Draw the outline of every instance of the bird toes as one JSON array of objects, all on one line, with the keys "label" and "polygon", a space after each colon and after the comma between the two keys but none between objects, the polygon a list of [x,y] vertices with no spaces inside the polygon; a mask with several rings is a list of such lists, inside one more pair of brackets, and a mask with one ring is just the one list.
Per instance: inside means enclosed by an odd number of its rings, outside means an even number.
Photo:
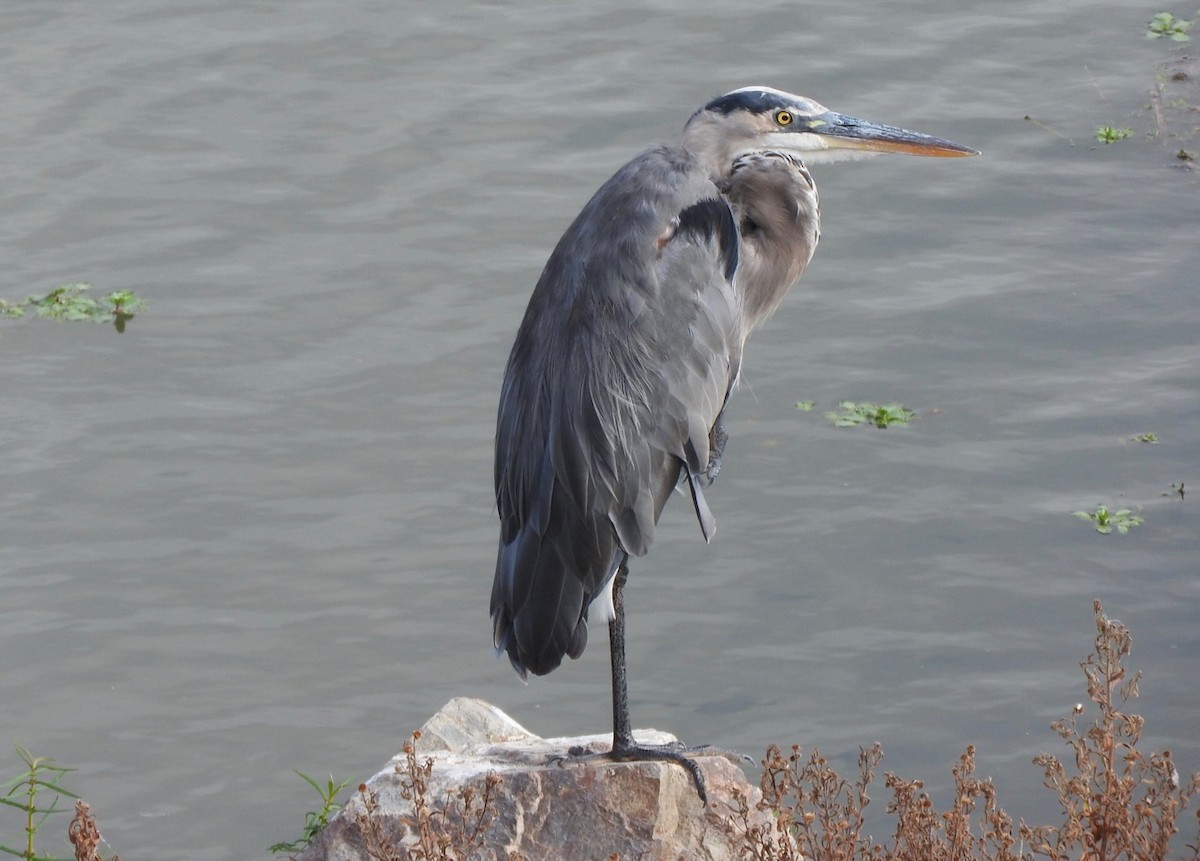
[{"label": "bird toes", "polygon": [[701,801],[707,805],[707,788],[702,770],[694,757],[721,756],[737,761],[743,761],[753,764],[754,760],[746,755],[709,745],[690,747],[677,741],[660,745],[638,744],[623,745],[608,751],[594,751],[584,746],[573,746],[564,753],[550,755],[546,762],[562,767],[568,764],[580,764],[593,761],[626,762],[672,762],[682,767],[689,773]]}]

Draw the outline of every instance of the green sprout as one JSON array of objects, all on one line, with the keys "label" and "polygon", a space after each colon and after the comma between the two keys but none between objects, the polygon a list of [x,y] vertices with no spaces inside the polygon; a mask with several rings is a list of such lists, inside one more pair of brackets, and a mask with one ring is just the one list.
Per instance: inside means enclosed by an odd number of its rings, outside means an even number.
[{"label": "green sprout", "polygon": [[332,813],[339,809],[341,805],[337,803],[336,798],[345,787],[350,783],[349,779],[336,784],[331,774],[324,787],[318,781],[299,771],[294,772],[313,788],[321,798],[322,806],[320,811],[310,811],[305,814],[305,825],[301,837],[293,841],[276,843],[267,850],[276,854],[287,853],[289,857],[304,850],[326,826]]},{"label": "green sprout", "polygon": [[1189,40],[1190,22],[1175,18],[1171,12],[1159,12],[1148,23],[1148,28],[1145,35],[1150,39],[1156,39],[1168,37],[1174,41],[1181,42]]},{"label": "green sprout", "polygon": [[1129,137],[1134,134],[1134,130],[1126,127],[1113,127],[1105,125],[1098,128],[1095,133],[1095,138],[1098,142],[1106,144],[1111,144]]},{"label": "green sprout", "polygon": [[110,311],[114,326],[118,333],[124,333],[126,322],[134,317],[135,312],[143,308],[146,304],[131,291],[114,291],[103,298],[111,305]]},{"label": "green sprout", "polygon": [[[21,813],[24,819],[24,847],[20,850],[0,844],[0,852],[23,859],[39,859],[43,861],[56,861],[37,852],[35,847],[38,830],[50,814],[66,812],[66,808],[58,806],[61,797],[78,798],[75,794],[63,787],[59,781],[74,769],[54,765],[53,760],[43,757],[34,757],[27,749],[15,744],[17,755],[28,766],[25,772],[0,786],[0,805],[15,809]],[[48,805],[38,799],[48,793],[53,797]]]},{"label": "green sprout", "polygon": [[128,314],[134,311],[141,309],[146,304],[131,291],[114,291],[103,298],[111,305],[112,313],[124,313]]},{"label": "green sprout", "polygon": [[1094,512],[1081,511],[1073,512],[1076,517],[1094,522],[1096,531],[1102,534],[1111,534],[1114,529],[1120,534],[1126,534],[1130,528],[1140,525],[1144,522],[1142,517],[1134,515],[1130,509],[1122,509],[1110,512],[1106,506],[1099,504]]},{"label": "green sprout", "polygon": [[915,416],[915,412],[897,403],[877,404],[870,402],[861,402],[843,401],[838,404],[839,410],[826,413],[826,417],[838,427],[850,427],[865,423],[871,424],[878,428],[884,429],[893,424],[904,425]]}]

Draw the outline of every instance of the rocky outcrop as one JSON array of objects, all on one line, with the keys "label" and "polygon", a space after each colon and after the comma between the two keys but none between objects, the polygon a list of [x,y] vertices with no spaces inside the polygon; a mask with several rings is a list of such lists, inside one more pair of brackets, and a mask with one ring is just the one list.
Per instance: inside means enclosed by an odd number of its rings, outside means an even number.
[{"label": "rocky outcrop", "polygon": [[[453,699],[423,726],[414,755],[401,754],[367,782],[300,858],[304,861],[355,861],[408,857],[395,847],[417,847],[414,857],[422,857],[419,840],[453,840],[457,852],[446,857],[463,858],[462,846],[471,845],[471,859],[611,859],[703,859],[719,861],[738,857],[732,841],[721,822],[733,812],[735,789],[750,799],[751,807],[761,796],[736,764],[719,754],[697,757],[707,783],[708,805],[701,803],[689,774],[679,765],[657,762],[617,763],[600,760],[554,762],[551,758],[574,748],[606,751],[612,739],[607,735],[550,739],[537,738],[495,707],[476,699]],[[640,742],[660,744],[675,740],[669,734],[648,730],[635,733]],[[383,853],[381,845],[391,846],[394,854]],[[479,816],[486,794],[487,812]],[[416,798],[424,797],[423,812]]]}]

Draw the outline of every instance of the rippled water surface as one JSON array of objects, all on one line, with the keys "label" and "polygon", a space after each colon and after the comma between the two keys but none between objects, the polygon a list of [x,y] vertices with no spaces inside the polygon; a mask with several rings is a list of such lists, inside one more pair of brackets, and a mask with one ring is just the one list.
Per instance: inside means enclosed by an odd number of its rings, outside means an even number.
[{"label": "rippled water surface", "polygon": [[[12,300],[70,281],[136,291],[149,305],[120,336],[108,326],[0,319],[0,736],[80,769],[68,783],[90,800],[112,847],[126,858],[201,861],[265,857],[268,844],[296,836],[314,799],[290,769],[364,779],[450,696],[482,696],[545,736],[605,731],[609,720],[607,650],[599,634],[583,659],[525,687],[491,652],[487,609],[497,529],[491,485],[491,440],[500,372],[533,282],[558,235],[600,182],[643,146],[672,139],[696,105],[735,86],[763,82],[813,96],[837,110],[949,137],[983,149],[984,157],[953,162],[892,158],[818,168],[824,211],[822,246],[802,286],[751,343],[722,478],[710,494],[720,531],[705,547],[686,503],[669,507],[651,556],[634,567],[628,593],[633,721],[758,754],[769,741],[814,745],[847,766],[862,742],[884,741],[888,768],[938,787],[968,741],[1012,813],[1049,819],[1053,811],[1029,757],[1056,744],[1047,724],[1085,696],[1076,662],[1091,648],[1093,596],[1133,629],[1149,748],[1171,747],[1183,768],[1200,769],[1200,523],[1194,498],[1170,496],[1172,483],[1200,487],[1200,180],[1172,154],[1187,142],[1147,138],[1155,64],[1179,49],[1141,38],[1150,12],[1121,3],[774,3],[543,4],[12,2],[0,12],[1,298]],[[909,428],[836,430],[822,414],[843,398],[903,402],[920,413]],[[1070,513],[1099,504],[1137,509],[1146,524],[1125,536],[1101,537]],[[1135,137],[1104,148],[1091,137],[1099,124],[1134,127]],[[0,751],[0,780],[18,772],[16,756]],[[0,842],[15,841],[16,823],[0,816]]]}]

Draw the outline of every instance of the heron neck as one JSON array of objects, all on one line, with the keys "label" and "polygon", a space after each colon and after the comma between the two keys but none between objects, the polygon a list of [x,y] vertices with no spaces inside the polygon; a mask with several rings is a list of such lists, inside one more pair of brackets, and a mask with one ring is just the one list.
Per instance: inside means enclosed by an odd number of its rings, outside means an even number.
[{"label": "heron neck", "polygon": [[680,146],[708,171],[710,177],[715,181],[728,176],[734,159],[739,151],[748,148],[750,141],[739,136],[731,136],[725,128],[711,112],[701,111],[694,116],[685,127],[681,137]]}]

